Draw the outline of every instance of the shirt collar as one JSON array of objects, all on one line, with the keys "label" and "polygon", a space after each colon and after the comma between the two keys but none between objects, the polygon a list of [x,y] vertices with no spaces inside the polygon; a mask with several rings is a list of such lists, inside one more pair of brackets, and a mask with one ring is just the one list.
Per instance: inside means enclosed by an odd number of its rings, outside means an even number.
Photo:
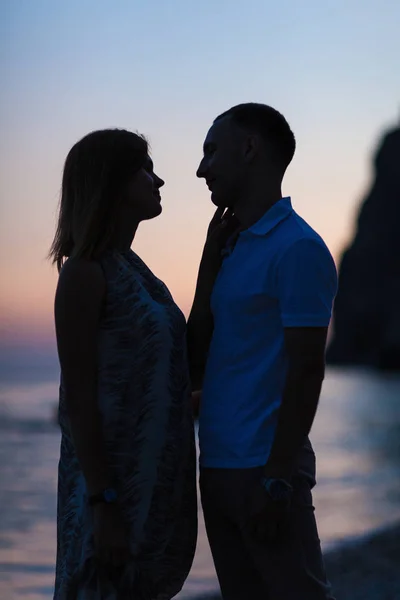
[{"label": "shirt collar", "polygon": [[276,202],[259,220],[242,233],[250,233],[259,236],[263,236],[269,233],[276,226],[290,215],[293,211],[290,197],[285,197]]}]

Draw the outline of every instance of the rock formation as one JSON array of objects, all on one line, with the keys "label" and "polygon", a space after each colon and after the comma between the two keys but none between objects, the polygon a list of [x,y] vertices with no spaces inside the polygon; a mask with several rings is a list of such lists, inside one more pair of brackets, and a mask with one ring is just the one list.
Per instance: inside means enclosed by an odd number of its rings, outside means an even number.
[{"label": "rock formation", "polygon": [[375,179],[369,193],[360,208],[355,236],[349,247],[342,253],[339,269],[339,289],[334,308],[333,335],[327,354],[328,363],[338,365],[362,365],[387,370],[400,371],[400,126],[385,135],[374,158]]}]

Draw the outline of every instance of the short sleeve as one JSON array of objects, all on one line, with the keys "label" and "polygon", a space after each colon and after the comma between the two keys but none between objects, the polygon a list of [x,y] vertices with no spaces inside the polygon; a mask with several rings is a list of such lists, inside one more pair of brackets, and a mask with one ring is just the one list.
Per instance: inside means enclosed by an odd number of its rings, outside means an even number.
[{"label": "short sleeve", "polygon": [[337,272],[332,256],[322,240],[305,238],[295,242],[285,252],[277,265],[277,290],[282,322],[284,327],[327,327],[330,322],[333,303],[337,289]]}]

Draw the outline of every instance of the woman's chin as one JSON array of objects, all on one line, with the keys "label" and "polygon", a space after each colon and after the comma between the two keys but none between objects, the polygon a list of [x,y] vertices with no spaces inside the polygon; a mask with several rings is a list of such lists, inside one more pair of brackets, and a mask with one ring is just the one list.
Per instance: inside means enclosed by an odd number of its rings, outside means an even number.
[{"label": "woman's chin", "polygon": [[150,220],[155,218],[161,214],[162,212],[162,207],[161,203],[157,203],[152,209],[151,214],[150,212],[145,220]]}]

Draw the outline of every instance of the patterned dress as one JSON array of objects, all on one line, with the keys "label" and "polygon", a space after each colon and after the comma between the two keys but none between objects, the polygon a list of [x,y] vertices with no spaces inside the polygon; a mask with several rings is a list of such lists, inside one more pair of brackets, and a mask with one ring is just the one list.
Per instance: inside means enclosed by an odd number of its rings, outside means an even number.
[{"label": "patterned dress", "polygon": [[132,250],[125,253],[111,253],[100,260],[107,282],[107,298],[100,324],[98,344],[98,400],[103,422],[103,430],[110,466],[117,486],[123,512],[131,532],[132,563],[117,574],[97,568],[93,555],[92,515],[88,503],[85,481],[73,448],[61,377],[59,417],[62,433],[58,486],[57,553],[55,600],[168,600],[179,592],[191,568],[196,543],[197,519],[195,449],[186,350],[186,325],[184,317],[165,286]]}]

